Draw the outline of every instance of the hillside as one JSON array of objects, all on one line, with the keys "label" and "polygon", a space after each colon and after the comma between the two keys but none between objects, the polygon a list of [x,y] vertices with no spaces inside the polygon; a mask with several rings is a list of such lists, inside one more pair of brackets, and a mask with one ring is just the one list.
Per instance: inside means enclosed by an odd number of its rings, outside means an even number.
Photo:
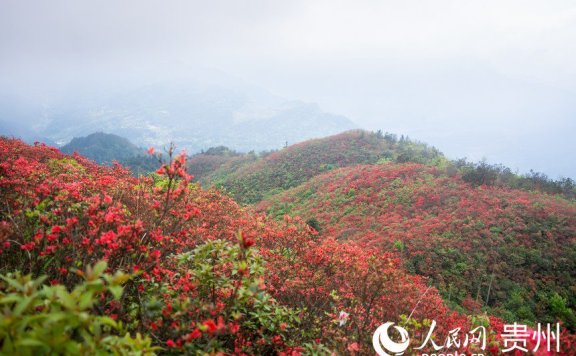
[{"label": "hillside", "polygon": [[83,156],[92,159],[98,163],[110,163],[114,160],[119,161],[144,154],[144,151],[125,138],[113,134],[109,134],[101,132],[97,132],[84,137],[75,137],[67,144],[61,147],[62,152],[70,154],[76,152]]},{"label": "hillside", "polygon": [[[401,322],[414,333],[423,333],[430,318],[437,321],[439,336],[456,326],[469,330],[478,324],[490,327],[489,348],[497,351],[497,334],[502,324],[498,319],[455,312],[445,305],[436,289],[428,287],[424,278],[406,274],[395,251],[386,252],[328,238],[321,238],[301,220],[289,218],[276,222],[241,208],[233,200],[213,190],[202,190],[184,170],[187,158],[183,155],[170,155],[154,175],[136,178],[121,167],[99,166],[80,156],[69,156],[44,145],[29,146],[18,140],[0,138],[0,197],[4,203],[0,208],[0,300],[3,306],[0,328],[0,352],[8,354],[97,354],[167,354],[182,353],[289,354],[372,353],[371,339],[373,330],[384,321]],[[461,350],[478,350],[478,345],[472,344]]]},{"label": "hillside", "polygon": [[110,164],[116,161],[130,168],[135,174],[142,173],[146,173],[156,170],[158,161],[148,156],[147,156],[144,150],[138,147],[125,138],[117,135],[98,132],[84,137],[75,137],[67,144],[60,148],[62,152],[69,154],[77,153],[98,163],[103,164]]},{"label": "hillside", "polygon": [[[399,139],[394,135],[355,130],[324,138],[311,140],[289,146],[279,151],[270,153],[258,158],[254,155],[246,155],[243,159],[233,156],[212,155],[208,154],[198,155],[191,159],[190,168],[191,172],[202,171],[201,180],[229,192],[238,202],[244,204],[256,203],[266,197],[301,184],[317,175],[337,168],[361,164],[369,164],[381,161],[439,163],[445,160],[440,152],[423,144],[413,142],[403,138]],[[214,167],[212,172],[201,169],[204,167]]]},{"label": "hillside", "polygon": [[471,311],[486,310],[511,322],[551,322],[559,318],[573,330],[576,326],[574,311],[576,304],[576,291],[573,287],[576,280],[576,202],[558,196],[485,185],[473,186],[463,181],[457,170],[448,175],[445,170],[413,163],[405,164],[385,163],[342,168],[324,173],[299,186],[260,203],[257,208],[279,218],[285,215],[300,216],[321,231],[321,236],[342,241],[355,241],[364,246],[381,249],[382,253],[395,251],[401,255],[404,267],[412,273],[430,278],[448,304]]},{"label": "hillside", "polygon": [[209,185],[213,181],[219,181],[231,175],[239,169],[254,162],[258,159],[257,155],[251,152],[247,154],[239,153],[224,146],[217,146],[209,149],[200,153],[191,156],[188,162],[188,170],[198,180],[205,185]]}]

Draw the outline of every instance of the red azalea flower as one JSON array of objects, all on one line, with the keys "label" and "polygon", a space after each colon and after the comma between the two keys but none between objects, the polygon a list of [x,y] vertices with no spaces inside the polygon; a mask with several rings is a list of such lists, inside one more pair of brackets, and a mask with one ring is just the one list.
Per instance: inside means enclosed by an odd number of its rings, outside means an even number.
[{"label": "red azalea flower", "polygon": [[190,340],[188,341],[195,339],[200,338],[202,335],[199,329],[195,328],[193,332],[188,334],[187,336],[187,340]]},{"label": "red azalea flower", "polygon": [[354,343],[349,344],[347,348],[349,350],[347,351],[354,352],[358,352],[360,349],[358,343],[354,342]]},{"label": "red azalea flower", "polygon": [[204,327],[205,325],[208,329],[208,332],[211,334],[215,332],[217,329],[216,322],[215,324],[214,320],[211,319],[204,322]]}]

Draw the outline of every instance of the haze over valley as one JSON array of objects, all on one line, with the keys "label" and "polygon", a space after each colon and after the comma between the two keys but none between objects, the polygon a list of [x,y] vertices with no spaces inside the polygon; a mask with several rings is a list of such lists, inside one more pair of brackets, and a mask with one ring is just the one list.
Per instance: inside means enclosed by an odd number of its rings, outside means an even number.
[{"label": "haze over valley", "polygon": [[[0,127],[2,133],[38,138],[60,145],[97,131],[121,134],[139,145],[164,144],[172,140],[192,152],[223,144],[244,151],[278,148],[313,137],[326,136],[352,128],[385,131],[408,136],[437,147],[449,157],[503,164],[524,174],[532,169],[555,178],[576,176],[572,155],[576,148],[570,134],[576,131],[576,66],[576,33],[574,4],[561,0],[543,3],[538,1],[432,2],[318,1],[265,2],[253,1],[243,5],[220,0],[208,3],[176,0],[160,6],[154,1],[106,1],[81,5],[71,0],[59,0],[54,3],[9,0],[2,5],[0,28]],[[249,132],[253,136],[248,141],[241,138]]]}]

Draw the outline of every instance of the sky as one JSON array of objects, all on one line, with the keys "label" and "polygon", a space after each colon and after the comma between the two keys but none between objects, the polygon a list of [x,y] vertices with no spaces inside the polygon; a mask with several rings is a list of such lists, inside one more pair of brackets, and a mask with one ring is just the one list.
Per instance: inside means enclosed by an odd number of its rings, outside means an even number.
[{"label": "sky", "polygon": [[576,149],[573,137],[576,126],[576,2],[556,0],[484,0],[480,1],[462,0],[291,0],[209,0],[1,0],[0,5],[0,85],[11,90],[46,88],[62,91],[70,83],[79,81],[88,86],[107,81],[112,82],[127,72],[139,68],[164,68],[176,61],[194,66],[217,68],[284,97],[318,103],[323,110],[347,116],[361,127],[404,134],[436,146],[452,158],[463,157],[505,164],[524,173],[532,168],[554,177],[569,176],[576,179],[576,167],[572,156]]}]

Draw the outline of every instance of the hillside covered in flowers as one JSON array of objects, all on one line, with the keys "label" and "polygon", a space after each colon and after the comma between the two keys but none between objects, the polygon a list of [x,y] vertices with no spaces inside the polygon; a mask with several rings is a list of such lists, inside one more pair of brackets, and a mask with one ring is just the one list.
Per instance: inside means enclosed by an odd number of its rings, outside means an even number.
[{"label": "hillside covered in flowers", "polygon": [[382,321],[412,318],[407,324],[418,331],[429,318],[441,323],[440,333],[456,326],[467,327],[474,323],[500,325],[497,319],[456,312],[446,306],[436,289],[429,286],[423,277],[409,274],[401,266],[400,254],[323,237],[299,219],[287,217],[277,222],[242,208],[231,199],[215,191],[201,189],[184,169],[186,156],[168,154],[156,174],[136,179],[120,166],[110,168],[99,166],[79,156],[69,156],[41,144],[30,146],[18,140],[2,138],[0,142],[0,302],[2,306],[0,326],[0,352],[10,354],[90,354],[98,352],[122,354],[136,352],[144,354],[215,353],[240,354],[371,353],[371,333]]},{"label": "hillside covered in flowers", "polygon": [[286,214],[300,216],[313,224],[323,237],[344,241],[353,241],[365,246],[386,251],[396,251],[401,257],[404,268],[411,273],[428,277],[440,291],[446,302],[457,309],[472,313],[483,310],[501,317],[510,322],[552,322],[560,319],[572,331],[576,326],[576,318],[573,311],[576,301],[574,286],[576,267],[576,203],[563,197],[490,186],[474,187],[463,181],[459,175],[450,175],[438,168],[419,164],[404,164],[386,163],[345,168],[321,175],[298,187],[260,203],[257,208],[279,218]]},{"label": "hillside covered in flowers", "polygon": [[288,146],[281,150],[253,153],[240,153],[223,146],[214,147],[190,157],[187,168],[205,186],[214,186],[228,193],[238,202],[245,205],[252,204],[304,183],[312,178],[338,168],[389,162],[400,163],[417,163],[436,167],[453,176],[458,174],[463,181],[473,186],[495,186],[562,196],[572,199],[576,198],[576,184],[570,177],[556,180],[548,178],[545,174],[533,171],[523,174],[516,173],[506,166],[484,162],[470,162],[465,159],[449,160],[437,149],[426,144],[393,134],[360,130],[351,130],[336,135],[307,141]]},{"label": "hillside covered in flowers", "polygon": [[[412,335],[410,350],[425,342],[432,320],[436,323],[435,338],[442,341],[451,329],[471,330],[479,325],[488,329],[486,350],[496,355],[501,349],[500,335],[505,319],[530,322],[560,320],[563,324],[562,350],[572,350],[573,307],[575,203],[560,197],[496,187],[474,187],[430,165],[369,160],[367,165],[353,165],[361,155],[338,167],[305,173],[284,188],[296,187],[253,206],[243,207],[226,194],[201,187],[187,171],[187,157],[170,150],[164,154],[148,151],[160,163],[156,173],[136,178],[122,166],[102,167],[78,155],[66,155],[44,144],[28,145],[16,139],[1,138],[0,149],[0,353],[11,354],[260,354],[373,354],[372,334],[380,324],[390,321],[404,326]],[[478,344],[461,345],[462,352],[480,351]],[[315,166],[303,156],[291,158],[302,161],[302,168]],[[276,167],[287,167],[273,156]],[[268,167],[263,175],[274,176]]]},{"label": "hillside covered in flowers", "polygon": [[266,152],[258,156],[254,154],[241,154],[222,148],[209,150],[191,157],[188,168],[205,184],[215,186],[226,191],[242,204],[252,204],[270,196],[303,183],[315,176],[337,168],[365,164],[372,164],[382,161],[433,163],[437,164],[446,160],[438,150],[425,144],[411,141],[405,137],[398,138],[391,134],[375,133],[362,130],[351,130],[332,136],[310,140],[292,145],[278,151]]}]

